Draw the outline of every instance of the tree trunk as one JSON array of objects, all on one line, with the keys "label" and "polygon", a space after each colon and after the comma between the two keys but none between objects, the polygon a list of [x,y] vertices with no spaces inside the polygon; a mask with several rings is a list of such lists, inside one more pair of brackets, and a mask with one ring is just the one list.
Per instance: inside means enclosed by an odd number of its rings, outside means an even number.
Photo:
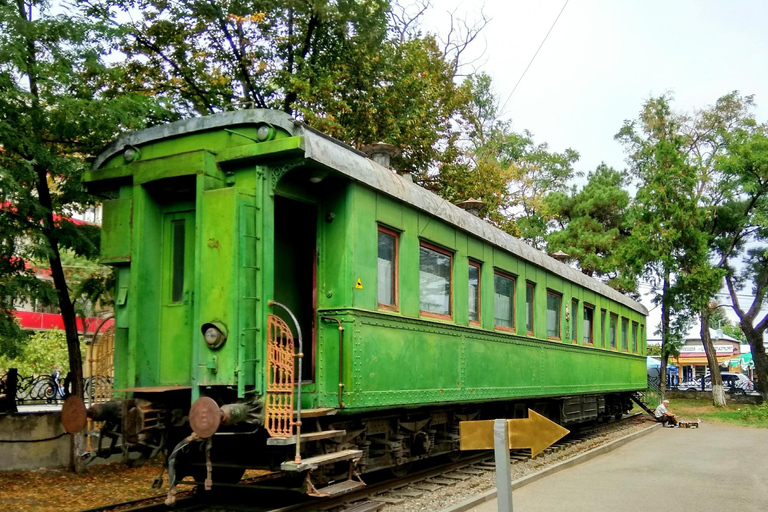
[{"label": "tree trunk", "polygon": [[668,302],[668,292],[670,285],[669,271],[665,270],[664,283],[663,283],[661,311],[662,331],[661,362],[660,369],[660,388],[663,399],[666,388],[666,371],[669,354],[667,350],[669,341],[670,321],[670,310]]},{"label": "tree trunk", "polygon": [[709,331],[709,322],[711,311],[706,307],[700,311],[701,324],[700,322],[700,334],[710,370],[712,387],[713,405],[717,407],[722,407],[726,405],[726,400],[718,362],[716,356],[716,352]]},{"label": "tree trunk", "polygon": [[768,355],[766,355],[765,346],[763,340],[763,336],[764,330],[758,330],[753,328],[751,324],[742,320],[742,329],[749,343],[755,367],[755,373],[757,377],[757,387],[763,399],[763,403],[768,403]]}]

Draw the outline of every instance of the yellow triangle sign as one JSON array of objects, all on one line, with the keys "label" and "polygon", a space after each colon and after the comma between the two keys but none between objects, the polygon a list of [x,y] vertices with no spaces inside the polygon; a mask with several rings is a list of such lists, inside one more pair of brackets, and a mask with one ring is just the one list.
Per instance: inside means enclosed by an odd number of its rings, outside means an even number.
[{"label": "yellow triangle sign", "polygon": [[359,277],[356,282],[355,288],[358,289],[363,289],[363,285],[361,280]]}]

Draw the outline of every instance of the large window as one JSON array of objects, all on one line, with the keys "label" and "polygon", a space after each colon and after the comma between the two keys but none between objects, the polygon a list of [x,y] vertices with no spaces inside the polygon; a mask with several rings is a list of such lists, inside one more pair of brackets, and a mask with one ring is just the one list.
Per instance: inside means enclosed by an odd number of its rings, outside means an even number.
[{"label": "large window", "polygon": [[638,324],[634,321],[632,324],[632,351],[633,353],[637,353],[638,349]]},{"label": "large window", "polygon": [[479,324],[480,320],[480,264],[476,262],[470,261],[468,269],[469,287],[469,305],[469,320],[470,324]]},{"label": "large window", "polygon": [[532,335],[534,334],[534,300],[535,284],[527,281],[526,286],[526,330],[527,334]]},{"label": "large window", "polygon": [[588,304],[584,304],[583,309],[583,322],[582,326],[583,332],[582,336],[583,338],[583,343],[589,345],[593,345],[594,341],[593,336],[593,327],[594,307]]},{"label": "large window", "polygon": [[605,309],[601,309],[600,327],[601,329],[601,347],[605,348],[606,344],[606,319],[607,313]]},{"label": "large window", "polygon": [[451,290],[452,256],[449,252],[430,245],[422,244],[420,248],[420,274],[419,287],[420,307],[422,315],[443,318],[451,318],[452,313]]},{"label": "large window", "polygon": [[617,349],[617,330],[618,316],[611,313],[610,318],[610,349]]},{"label": "large window", "polygon": [[622,317],[621,321],[622,331],[621,335],[622,337],[622,344],[621,349],[624,351],[628,351],[628,319],[623,317]]},{"label": "large window", "polygon": [[561,339],[560,330],[561,304],[561,295],[555,292],[549,291],[547,293],[547,337],[553,339]]},{"label": "large window", "polygon": [[515,325],[514,314],[514,304],[515,282],[514,278],[505,274],[495,272],[494,277],[494,320],[496,328],[509,329],[514,329]]},{"label": "large window", "polygon": [[571,308],[571,338],[572,342],[577,343],[577,331],[578,309],[578,300],[574,299],[573,298]]},{"label": "large window", "polygon": [[380,309],[397,310],[398,303],[397,282],[397,271],[398,237],[396,233],[385,228],[379,226],[378,237],[378,268],[377,289],[378,305]]}]

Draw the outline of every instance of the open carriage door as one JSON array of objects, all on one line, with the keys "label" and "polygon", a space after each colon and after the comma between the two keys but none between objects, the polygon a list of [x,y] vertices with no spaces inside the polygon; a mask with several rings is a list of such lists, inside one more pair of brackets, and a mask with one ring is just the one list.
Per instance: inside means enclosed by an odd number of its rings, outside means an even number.
[{"label": "open carriage door", "polygon": [[[302,331],[304,342],[303,374],[301,381],[310,382],[314,380],[315,355],[316,265],[317,205],[275,196],[274,287],[274,300],[287,306],[296,316]],[[293,329],[293,321],[282,311],[273,311]]]}]

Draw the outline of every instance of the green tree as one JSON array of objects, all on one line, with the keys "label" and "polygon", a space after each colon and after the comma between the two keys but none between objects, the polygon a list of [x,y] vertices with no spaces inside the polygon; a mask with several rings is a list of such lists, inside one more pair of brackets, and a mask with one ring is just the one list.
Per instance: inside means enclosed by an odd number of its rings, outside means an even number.
[{"label": "green tree", "polygon": [[579,156],[575,150],[567,149],[561,153],[551,151],[547,143],[536,143],[533,134],[527,131],[520,133],[511,131],[511,123],[499,118],[498,99],[493,91],[490,77],[482,73],[468,77],[466,84],[470,90],[471,100],[466,105],[459,120],[460,135],[454,159],[441,167],[438,175],[433,178],[433,188],[446,199],[456,202],[471,198],[481,198],[486,203],[480,214],[502,229],[529,242],[540,249],[546,244],[544,238],[549,217],[544,204],[544,197],[552,191],[567,191],[567,184],[573,177],[582,175],[572,168]]},{"label": "green tree", "polygon": [[[1,321],[7,326],[12,320],[7,312],[18,302],[33,299],[57,304],[63,317],[74,393],[82,397],[83,386],[82,355],[76,324],[76,313],[62,264],[62,249],[69,248],[78,254],[93,256],[98,248],[98,228],[67,221],[71,214],[91,204],[92,200],[82,191],[79,176],[86,167],[85,156],[93,153],[123,130],[143,127],[150,118],[166,116],[149,97],[138,94],[123,94],[113,97],[104,97],[104,78],[120,76],[125,70],[106,66],[103,61],[106,50],[103,44],[112,36],[105,28],[87,19],[71,8],[66,14],[54,14],[48,1],[0,0],[0,197],[4,203],[0,213],[0,270],[2,274],[0,294]],[[53,283],[37,279],[27,264],[31,261],[47,261]],[[84,438],[77,436],[75,453],[84,448]]]},{"label": "green tree", "polygon": [[596,170],[589,174],[587,184],[579,191],[575,186],[568,192],[551,192],[544,198],[544,207],[552,217],[550,233],[546,236],[548,252],[563,251],[576,261],[584,274],[595,277],[607,277],[612,286],[623,289],[620,282],[621,261],[617,258],[617,252],[621,244],[625,242],[630,232],[630,227],[627,221],[627,212],[630,202],[630,195],[624,188],[628,181],[627,176],[601,163]]},{"label": "green tree", "polygon": [[17,368],[21,376],[28,377],[34,375],[45,375],[50,374],[53,367],[62,366],[62,379],[69,369],[69,358],[64,331],[55,330],[41,331],[33,333],[24,344],[21,354],[14,358],[10,358],[6,356],[0,356],[0,370],[6,371],[10,368]]},{"label": "green tree", "polygon": [[142,0],[86,0],[90,12],[123,31],[118,48],[126,58],[122,64],[134,79],[115,84],[115,90],[133,90],[167,100],[179,114],[186,117],[244,108],[272,108],[288,112],[312,126],[357,148],[380,141],[400,146],[402,153],[392,164],[401,171],[424,173],[451,147],[452,121],[466,97],[455,82],[457,53],[450,59],[434,38],[417,31],[419,13],[412,18],[394,14],[388,0],[296,1],[247,0],[234,2],[216,2],[208,0],[182,0],[168,3]]},{"label": "green tree", "polygon": [[626,244],[622,246],[621,257],[628,265],[628,270],[651,284],[655,303],[661,305],[662,373],[666,371],[667,359],[675,348],[674,339],[683,332],[686,318],[673,323],[673,312],[689,313],[674,285],[678,283],[686,265],[698,262],[702,251],[706,256],[706,238],[702,236],[704,219],[698,204],[697,190],[698,176],[688,157],[690,139],[683,130],[683,119],[671,111],[669,96],[648,99],[636,121],[627,121],[616,137],[627,148],[630,170],[639,184],[629,215],[632,230]]}]

